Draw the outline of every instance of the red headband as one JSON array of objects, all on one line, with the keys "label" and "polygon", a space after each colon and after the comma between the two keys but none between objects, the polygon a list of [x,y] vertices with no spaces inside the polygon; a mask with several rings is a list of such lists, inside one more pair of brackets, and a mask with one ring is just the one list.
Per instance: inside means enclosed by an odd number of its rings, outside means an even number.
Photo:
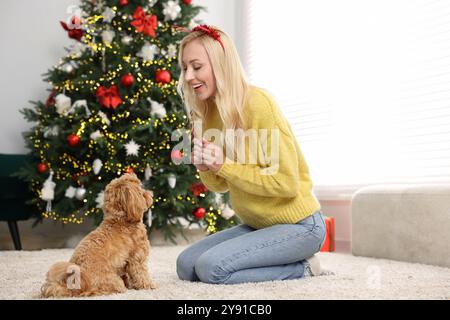
[{"label": "red headband", "polygon": [[199,31],[209,36],[215,40],[219,42],[223,49],[225,50],[224,46],[220,38],[220,36],[216,29],[213,28],[207,25],[198,25],[191,30],[182,27],[176,26],[174,26],[175,30],[186,32],[190,33],[189,32]]}]

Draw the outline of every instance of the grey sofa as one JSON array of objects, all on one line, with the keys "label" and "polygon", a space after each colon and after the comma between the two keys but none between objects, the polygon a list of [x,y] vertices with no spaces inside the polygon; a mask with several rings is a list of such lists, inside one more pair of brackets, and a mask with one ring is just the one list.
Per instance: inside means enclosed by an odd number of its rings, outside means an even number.
[{"label": "grey sofa", "polygon": [[352,253],[357,256],[363,256],[380,258],[450,267],[450,185],[425,184],[427,185],[380,185],[365,187],[357,191],[352,198]]}]

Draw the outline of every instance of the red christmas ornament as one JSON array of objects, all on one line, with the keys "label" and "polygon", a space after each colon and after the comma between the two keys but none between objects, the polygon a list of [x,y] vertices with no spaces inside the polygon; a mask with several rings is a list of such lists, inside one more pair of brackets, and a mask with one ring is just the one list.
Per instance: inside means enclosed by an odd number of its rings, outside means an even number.
[{"label": "red christmas ornament", "polygon": [[119,0],[119,5],[122,7],[127,6],[129,2],[128,0]]},{"label": "red christmas ornament", "polygon": [[205,208],[199,207],[197,208],[193,211],[194,216],[199,220],[201,219],[205,216],[206,212]]},{"label": "red christmas ornament", "polygon": [[116,85],[114,85],[109,88],[105,88],[104,86],[100,86],[96,91],[96,95],[101,106],[105,106],[107,108],[111,108],[115,109],[119,106],[118,105],[122,103],[122,100],[119,94],[119,91]]},{"label": "red christmas ornament", "polygon": [[190,190],[195,196],[199,196],[201,193],[205,193],[209,191],[208,190],[204,184],[200,182],[191,185]]},{"label": "red christmas ornament", "polygon": [[171,82],[171,74],[166,70],[157,70],[156,72],[155,79],[157,83],[162,84],[167,84]]},{"label": "red christmas ornament", "polygon": [[179,150],[173,150],[171,153],[171,159],[174,160],[179,160],[183,158],[184,154]]},{"label": "red christmas ornament", "polygon": [[192,2],[192,0],[183,0],[183,3],[187,5],[190,5]]},{"label": "red christmas ornament", "polygon": [[67,141],[70,147],[77,147],[80,143],[80,137],[75,134],[71,134],[67,137]]},{"label": "red christmas ornament", "polygon": [[78,17],[74,16],[71,19],[71,20],[69,25],[62,21],[60,21],[60,22],[62,26],[68,33],[69,38],[71,38],[80,41],[84,33],[84,30],[82,30],[81,25],[81,21]]},{"label": "red christmas ornament", "polygon": [[43,172],[44,174],[47,170],[47,165],[44,163],[39,163],[37,166],[37,171],[42,174]]},{"label": "red christmas ornament", "polygon": [[130,174],[134,173],[134,171],[132,167],[128,167],[125,171],[126,173]]},{"label": "red christmas ornament", "polygon": [[121,83],[124,87],[128,87],[132,86],[134,82],[134,78],[132,74],[128,73],[128,74],[123,75],[121,79]]},{"label": "red christmas ornament", "polygon": [[134,19],[131,23],[136,29],[137,31],[149,36],[154,37],[156,37],[156,33],[155,31],[157,27],[157,16],[155,15],[147,16],[141,6],[138,6],[134,13],[133,14],[133,19]]}]

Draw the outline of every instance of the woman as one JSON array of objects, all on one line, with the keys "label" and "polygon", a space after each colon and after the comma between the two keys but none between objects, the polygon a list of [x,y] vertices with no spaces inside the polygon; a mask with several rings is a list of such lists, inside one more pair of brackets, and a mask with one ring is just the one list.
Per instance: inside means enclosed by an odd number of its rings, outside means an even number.
[{"label": "woman", "polygon": [[[192,124],[196,128],[192,158],[202,181],[208,189],[214,192],[230,192],[231,205],[243,224],[208,236],[184,250],[177,259],[177,272],[180,279],[207,283],[230,284],[276,280],[296,279],[320,274],[320,263],[314,254],[319,251],[325,237],[325,226],[319,203],[313,193],[309,170],[292,130],[273,98],[264,90],[250,85],[246,79],[235,46],[227,34],[215,27],[202,25],[195,28],[184,37],[180,45],[179,60],[181,71],[178,89],[187,109]],[[253,133],[270,132],[269,136],[248,134],[257,145],[256,152],[245,139],[238,140],[236,146],[244,146],[245,161],[234,161],[237,148],[233,147],[237,135],[228,135],[239,130]],[[226,132],[226,137],[215,138],[213,142],[201,135],[199,131]],[[234,151],[230,156],[228,150]],[[256,161],[248,161],[254,157]]]}]

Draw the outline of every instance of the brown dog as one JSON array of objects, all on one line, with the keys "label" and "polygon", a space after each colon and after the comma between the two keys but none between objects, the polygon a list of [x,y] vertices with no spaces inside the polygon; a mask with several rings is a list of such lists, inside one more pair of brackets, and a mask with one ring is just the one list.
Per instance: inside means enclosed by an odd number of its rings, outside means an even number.
[{"label": "brown dog", "polygon": [[150,249],[150,245],[145,226],[142,221],[144,212],[152,205],[152,193],[141,188],[141,183],[135,174],[125,174],[119,178],[114,179],[107,185],[104,196],[104,217],[101,224],[78,244],[69,262],[59,262],[54,264],[47,273],[46,280],[41,289],[42,297],[63,297],[105,295],[115,293],[122,293],[129,289],[155,289],[156,287],[150,279],[147,264]]}]

